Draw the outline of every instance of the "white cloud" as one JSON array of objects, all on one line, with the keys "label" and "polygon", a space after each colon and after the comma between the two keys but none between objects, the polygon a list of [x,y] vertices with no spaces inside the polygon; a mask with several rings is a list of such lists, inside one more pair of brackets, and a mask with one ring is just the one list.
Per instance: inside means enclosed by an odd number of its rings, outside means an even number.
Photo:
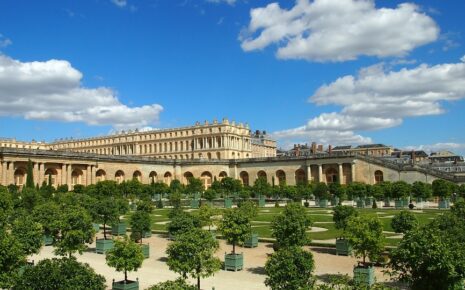
[{"label": "white cloud", "polygon": [[234,5],[235,4],[237,0],[206,0],[207,2],[214,3],[226,3],[230,5]]},{"label": "white cloud", "polygon": [[1,33],[0,35],[0,48],[4,48],[12,44],[12,41],[8,38],[4,37]]},{"label": "white cloud", "polygon": [[250,10],[251,19],[248,28],[243,31],[239,38],[244,51],[250,51],[262,49],[274,43],[278,45],[277,57],[284,59],[303,59],[315,61],[342,61],[353,60],[362,55],[382,57],[393,56],[404,56],[414,48],[437,40],[439,33],[439,29],[433,19],[421,12],[416,5],[408,3],[401,4],[395,8],[376,8],[373,0],[317,0],[313,1],[305,0],[297,0],[295,6],[289,10],[283,9],[276,3],[272,3],[264,7]]},{"label": "white cloud", "polygon": [[465,150],[465,144],[463,143],[457,143],[451,142],[449,143],[440,143],[421,145],[413,145],[404,147],[404,150],[422,150],[429,153],[433,152],[444,151],[450,151],[456,153],[462,154]]},{"label": "white cloud", "polygon": [[92,125],[112,125],[118,129],[144,127],[156,123],[163,108],[157,104],[148,105],[137,107],[129,107],[121,103],[113,90],[104,87],[92,88],[86,88],[81,85],[82,73],[72,67],[69,62],[62,60],[51,60],[43,62],[21,62],[0,54],[0,116],[22,116],[27,119],[44,120],[53,120],[69,122],[82,122]]},{"label": "white cloud", "polygon": [[[410,117],[441,114],[445,112],[440,103],[447,101],[455,101],[465,98],[465,56],[457,63],[449,63],[430,66],[423,64],[411,69],[403,69],[396,71],[385,71],[383,63],[362,69],[357,76],[344,76],[329,84],[321,86],[308,101],[320,105],[334,105],[343,107],[340,112],[324,113],[309,120],[306,125],[293,129],[276,132],[275,135],[279,138],[307,137],[312,140],[321,140],[325,138],[336,141],[337,144],[350,143],[362,143],[369,139],[353,132],[378,130],[397,126],[401,124],[404,118]],[[324,131],[328,136],[322,135]]]},{"label": "white cloud", "polygon": [[127,0],[111,0],[112,3],[119,7],[125,7],[127,4]]}]

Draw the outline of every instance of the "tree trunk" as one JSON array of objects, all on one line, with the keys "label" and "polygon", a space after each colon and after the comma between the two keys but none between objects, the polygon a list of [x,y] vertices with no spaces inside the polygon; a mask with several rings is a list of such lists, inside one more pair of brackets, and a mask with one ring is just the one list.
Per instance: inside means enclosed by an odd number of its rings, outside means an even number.
[{"label": "tree trunk", "polygon": [[198,290],[202,289],[199,287],[201,287],[200,284],[200,276],[198,276],[197,279],[197,286]]},{"label": "tree trunk", "polygon": [[103,223],[104,227],[103,228],[104,230],[104,240],[106,240],[106,225],[104,221],[104,225]]},{"label": "tree trunk", "polygon": [[127,277],[127,271],[125,270],[124,274],[125,272],[125,282],[126,284],[128,280]]},{"label": "tree trunk", "polygon": [[235,242],[233,242],[233,252],[231,253],[235,254]]}]

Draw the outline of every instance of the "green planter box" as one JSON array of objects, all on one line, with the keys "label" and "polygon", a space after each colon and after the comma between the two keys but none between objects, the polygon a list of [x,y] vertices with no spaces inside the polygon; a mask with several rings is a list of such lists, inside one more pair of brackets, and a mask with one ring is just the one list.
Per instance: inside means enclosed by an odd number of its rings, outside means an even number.
[{"label": "green planter box", "polygon": [[391,207],[391,199],[389,198],[385,198],[384,201],[384,207]]},{"label": "green planter box", "polygon": [[256,233],[252,233],[250,238],[244,241],[244,247],[251,248],[257,247],[258,245],[258,234]]},{"label": "green planter box", "polygon": [[119,281],[115,282],[113,279],[112,286],[112,290],[139,290],[139,282],[138,280],[134,281],[129,280],[127,281]]},{"label": "green planter box", "polygon": [[152,237],[152,232],[150,231],[146,231],[148,232],[144,232],[143,237],[144,238],[148,238]]},{"label": "green planter box", "polygon": [[149,244],[142,244],[141,247],[144,258],[146,259],[150,257],[150,249]]},{"label": "green planter box", "polygon": [[213,238],[214,239],[216,239],[216,231],[215,230],[211,230],[209,231],[211,235]]},{"label": "green planter box", "polygon": [[100,224],[94,223],[92,225],[95,232],[98,233],[100,229]]},{"label": "green planter box", "polygon": [[365,201],[361,199],[360,199],[356,201],[356,204],[357,208],[365,208]]},{"label": "green planter box", "polygon": [[243,253],[239,254],[235,253],[237,254],[225,254],[225,258],[224,267],[225,270],[230,270],[235,271],[242,270],[243,268]]},{"label": "green planter box", "polygon": [[161,199],[161,195],[159,194],[154,194],[152,198],[152,200],[157,201],[159,201]]},{"label": "green planter box", "polygon": [[369,286],[371,287],[375,282],[375,278],[374,267],[372,266],[356,266],[353,271],[354,275],[354,282],[358,284]]},{"label": "green planter box", "polygon": [[441,199],[440,201],[439,199],[438,208],[441,209],[449,209],[450,207],[450,201],[447,199]]},{"label": "green planter box", "polygon": [[416,203],[422,203],[423,202],[423,198],[417,197],[416,199]]},{"label": "green planter box", "polygon": [[99,254],[105,254],[106,252],[107,251],[113,248],[114,243],[112,239],[106,239],[108,240],[102,239],[97,239],[96,242],[96,247],[95,252]]},{"label": "green planter box", "polygon": [[336,239],[336,255],[343,255],[348,256],[352,254],[352,248],[348,240],[344,239]]},{"label": "green planter box", "polygon": [[34,266],[34,262],[25,262],[27,263],[23,265],[19,267],[19,268],[18,272],[20,276],[22,276],[27,268],[32,268]]},{"label": "green planter box", "polygon": [[200,199],[201,195],[200,193],[197,193],[193,194],[193,199]]},{"label": "green planter box", "polygon": [[200,201],[198,199],[195,199],[191,200],[191,208],[196,209],[198,209],[200,204]]},{"label": "green planter box", "polygon": [[331,201],[331,205],[333,206],[337,206],[339,203],[340,199],[336,196],[332,198]]},{"label": "green planter box", "polygon": [[225,198],[224,201],[224,207],[227,208],[232,208],[232,199],[230,198]]},{"label": "green planter box", "polygon": [[373,198],[371,197],[367,197],[369,198],[365,198],[365,206],[367,207],[371,207],[373,203]]},{"label": "green planter box", "polygon": [[321,208],[327,208],[328,206],[328,200],[326,199],[322,199],[318,201],[318,206]]},{"label": "green planter box", "polygon": [[406,206],[404,203],[404,200],[402,199],[396,199],[395,202],[395,208],[397,209],[406,208],[404,207],[408,206],[408,202]]},{"label": "green planter box", "polygon": [[121,235],[125,235],[126,233],[126,223],[124,222],[120,222],[120,223],[113,225],[112,226],[112,235],[117,236]]},{"label": "green planter box", "polygon": [[48,246],[53,244],[53,237],[48,235],[43,235],[43,241],[45,246]]},{"label": "green planter box", "polygon": [[137,208],[137,204],[135,203],[131,203],[130,205],[130,209],[133,211],[135,211]]},{"label": "green planter box", "polygon": [[260,197],[259,200],[259,207],[265,207],[265,202],[266,204],[265,199],[264,197]]}]

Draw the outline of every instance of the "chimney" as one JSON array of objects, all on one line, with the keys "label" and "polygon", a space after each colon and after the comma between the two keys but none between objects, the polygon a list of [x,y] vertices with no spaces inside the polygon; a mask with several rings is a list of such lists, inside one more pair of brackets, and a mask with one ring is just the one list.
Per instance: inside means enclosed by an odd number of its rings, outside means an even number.
[{"label": "chimney", "polygon": [[332,144],[328,145],[328,153],[331,154],[332,152],[332,145],[330,145]]},{"label": "chimney", "polygon": [[318,153],[319,152],[323,152],[323,145],[319,144],[317,148]]},{"label": "chimney", "polygon": [[312,142],[311,145],[311,152],[312,154],[316,154],[317,149],[317,145],[316,142]]}]

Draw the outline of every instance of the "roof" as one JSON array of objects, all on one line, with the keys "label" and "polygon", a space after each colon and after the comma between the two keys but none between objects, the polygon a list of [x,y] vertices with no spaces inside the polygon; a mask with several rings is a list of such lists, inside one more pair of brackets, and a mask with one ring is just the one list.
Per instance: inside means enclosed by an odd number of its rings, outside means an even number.
[{"label": "roof", "polygon": [[369,148],[375,148],[388,147],[390,147],[383,144],[366,144],[364,145],[360,145],[355,148],[359,148],[362,149]]},{"label": "roof", "polygon": [[333,150],[347,150],[352,148],[352,146],[350,145],[346,145],[342,146],[337,146],[332,149]]}]

